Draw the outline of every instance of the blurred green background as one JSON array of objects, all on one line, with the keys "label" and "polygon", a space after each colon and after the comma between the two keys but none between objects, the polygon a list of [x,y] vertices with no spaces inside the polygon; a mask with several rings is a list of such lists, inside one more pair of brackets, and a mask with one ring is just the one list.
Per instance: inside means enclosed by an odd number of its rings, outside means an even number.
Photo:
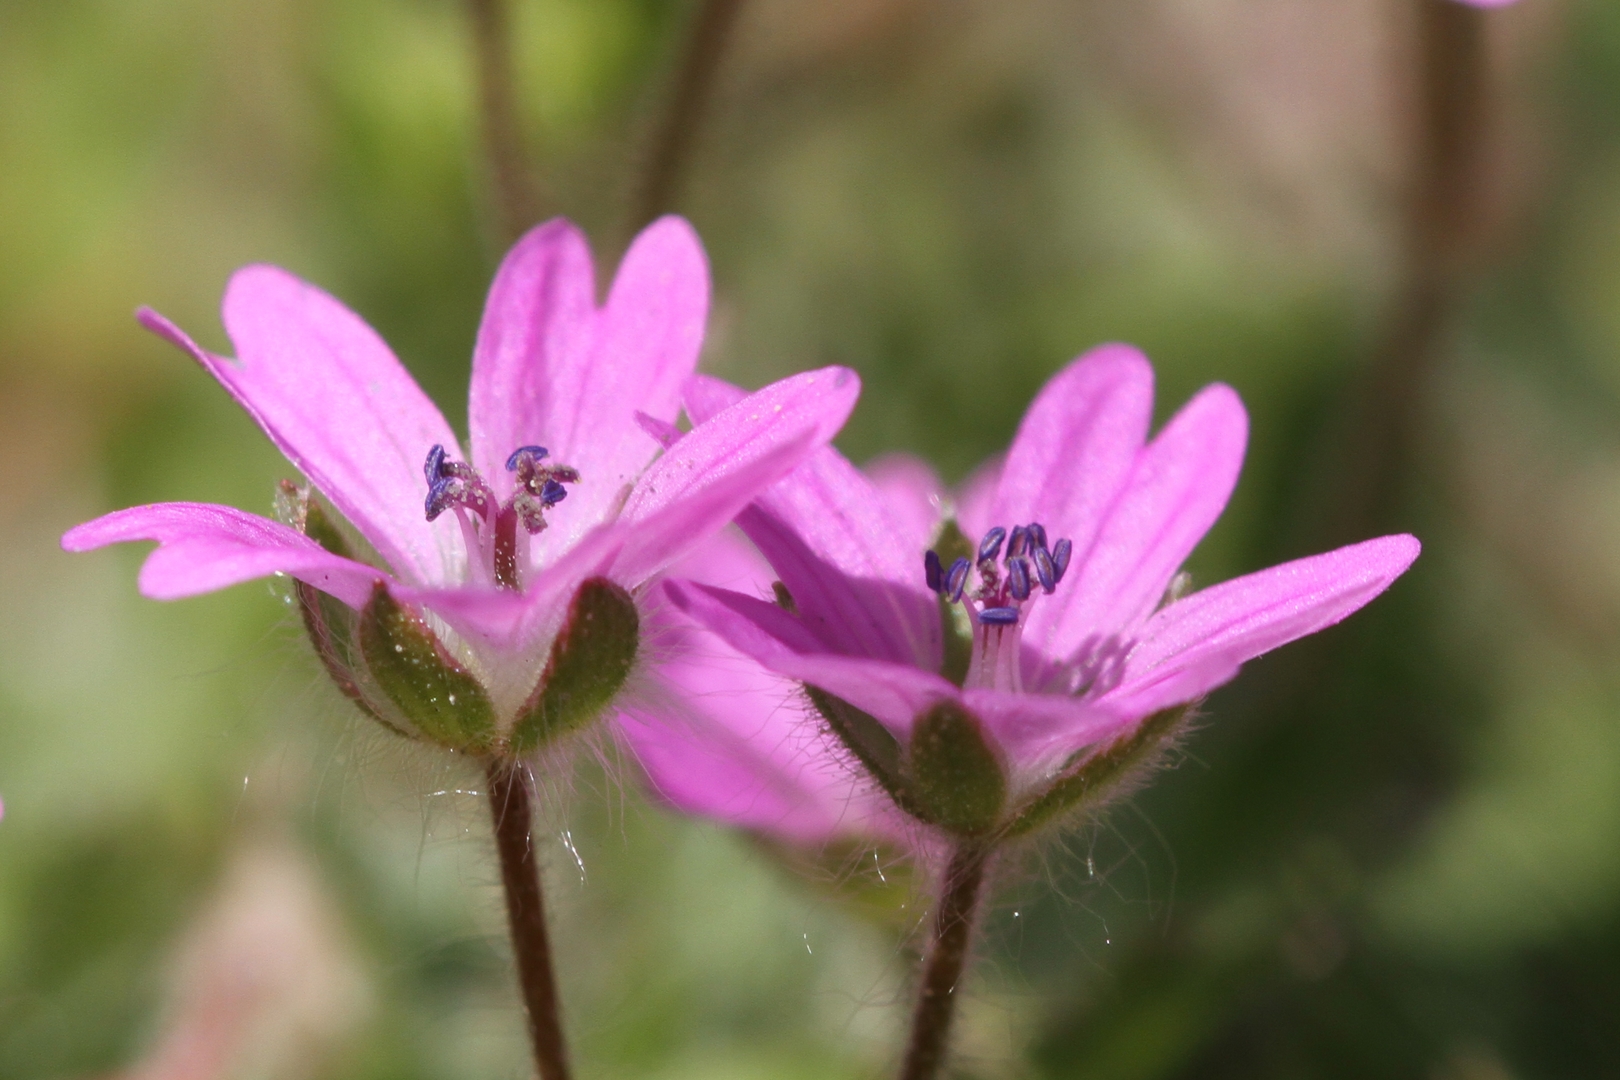
[{"label": "blurred green background", "polygon": [[[1380,384],[1381,347],[1403,302],[1402,209],[1412,179],[1417,0],[747,0],[675,202],[706,238],[718,291],[705,365],[749,385],[831,361],[859,368],[867,389],[840,445],[857,461],[894,448],[926,453],[953,479],[1006,443],[1028,398],[1050,373],[1092,343],[1125,338],[1155,359],[1162,417],[1206,381],[1230,381],[1249,403],[1255,435],[1238,496],[1190,568],[1203,584],[1374,531],[1412,530],[1427,546],[1413,573],[1351,623],[1260,662],[1210,700],[1206,724],[1154,787],[1096,824],[1028,854],[1002,884],[960,1026],[960,1074],[988,1078],[1414,1077],[1465,1080],[1613,1075],[1620,1049],[1620,221],[1620,5],[1532,0],[1486,17],[1489,115],[1477,236],[1420,377]],[[472,337],[501,242],[480,150],[467,12],[452,0],[0,0],[0,795],[0,1077],[488,1078],[527,1075],[478,778],[371,729],[323,681],[282,597],[262,584],[173,605],[136,596],[137,549],[67,557],[55,539],[76,521],[133,503],[184,498],[265,510],[288,467],[219,387],[129,317],[147,302],[223,350],[216,303],[233,267],[271,260],[321,284],[366,316],[459,425]],[[753,841],[649,807],[621,766],[589,764],[552,788],[544,848],[580,1076],[710,1079],[883,1076],[897,1056],[917,896],[864,905],[785,868]],[[655,0],[513,0],[520,119],[550,211],[575,217],[611,266],[691,11]]]}]

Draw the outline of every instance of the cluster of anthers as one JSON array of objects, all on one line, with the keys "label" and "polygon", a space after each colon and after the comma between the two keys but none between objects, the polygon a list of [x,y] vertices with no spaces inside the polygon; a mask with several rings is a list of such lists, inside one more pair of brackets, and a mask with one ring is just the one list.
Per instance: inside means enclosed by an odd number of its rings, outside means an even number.
[{"label": "cluster of anthers", "polygon": [[[924,561],[927,586],[952,604],[962,603],[973,624],[973,648],[965,685],[1020,689],[1022,682],[1018,643],[1022,611],[1036,593],[1052,594],[1064,576],[1072,558],[1073,545],[1069,538],[1061,538],[1049,546],[1046,528],[1038,522],[1006,528],[992,527],[979,543],[974,560],[959,556],[946,568],[936,550],[927,550]],[[977,570],[979,587],[968,590],[969,572]]]},{"label": "cluster of anthers", "polygon": [[515,494],[503,505],[499,505],[491,488],[471,465],[450,459],[442,445],[433,445],[423,466],[428,488],[424,512],[431,523],[447,510],[454,510],[467,545],[470,566],[481,569],[503,587],[519,589],[518,524],[526,535],[535,535],[547,528],[545,512],[567,497],[566,485],[581,480],[577,470],[567,465],[543,463],[549,452],[539,445],[521,446],[508,457],[504,467],[515,474]]}]

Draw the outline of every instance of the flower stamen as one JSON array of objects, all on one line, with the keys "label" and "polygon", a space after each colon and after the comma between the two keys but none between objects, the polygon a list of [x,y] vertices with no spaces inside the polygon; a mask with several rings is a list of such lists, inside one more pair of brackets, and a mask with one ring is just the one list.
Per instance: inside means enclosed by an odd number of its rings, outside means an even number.
[{"label": "flower stamen", "polygon": [[529,445],[513,450],[504,467],[515,474],[515,494],[503,505],[498,504],[492,489],[470,465],[450,459],[442,445],[436,444],[429,450],[423,469],[429,487],[424,505],[427,521],[433,521],[448,509],[456,512],[468,553],[468,580],[490,582],[520,592],[527,537],[547,529],[546,511],[563,501],[568,493],[564,485],[580,481],[579,471],[565,465],[542,463],[549,453],[544,446]]},{"label": "flower stamen", "polygon": [[[973,647],[965,685],[1021,690],[1020,644],[1023,608],[1032,600],[1037,584],[1042,595],[1051,595],[1064,576],[1072,556],[1072,541],[1062,537],[1049,547],[1046,527],[1037,522],[1008,528],[992,527],[981,539],[972,562],[965,557],[956,559],[947,570],[937,552],[929,549],[924,556],[925,582],[949,604],[963,603],[973,623]],[[978,570],[978,587],[970,591],[967,586],[970,570]]]}]

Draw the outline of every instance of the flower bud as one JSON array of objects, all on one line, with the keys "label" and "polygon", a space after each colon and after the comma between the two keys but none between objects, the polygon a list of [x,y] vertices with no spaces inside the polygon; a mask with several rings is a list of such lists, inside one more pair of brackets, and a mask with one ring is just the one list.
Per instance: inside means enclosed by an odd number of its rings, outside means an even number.
[{"label": "flower bud", "polygon": [[633,599],[624,588],[604,578],[591,578],[582,583],[573,600],[536,689],[518,713],[511,737],[512,752],[524,754],[582,727],[597,719],[625,684],[636,658],[639,644],[639,616]]}]

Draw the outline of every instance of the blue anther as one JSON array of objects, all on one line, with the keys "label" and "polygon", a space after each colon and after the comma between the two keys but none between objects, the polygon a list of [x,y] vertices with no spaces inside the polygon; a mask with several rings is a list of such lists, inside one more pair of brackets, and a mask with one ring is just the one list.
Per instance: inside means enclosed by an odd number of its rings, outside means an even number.
[{"label": "blue anther", "polygon": [[505,463],[506,471],[517,471],[520,457],[526,453],[532,455],[533,460],[538,461],[548,456],[548,451],[546,447],[535,445],[529,445],[520,447],[513,451]]},{"label": "blue anther", "polygon": [[1047,547],[1047,534],[1043,525],[1039,523],[1030,523],[1027,528],[1029,539],[1029,545],[1031,549],[1043,549]]},{"label": "blue anther", "polygon": [[1025,526],[1014,526],[1011,532],[1006,551],[1008,561],[1023,554],[1028,544],[1030,534]]},{"label": "blue anther", "polygon": [[1052,556],[1045,547],[1039,547],[1034,550],[1032,557],[1037,578],[1044,592],[1050,594],[1054,591],[1057,579],[1057,574]]},{"label": "blue anther", "polygon": [[931,549],[926,551],[924,557],[925,579],[928,588],[937,593],[941,592],[943,585],[943,570],[940,558],[937,552]]},{"label": "blue anther", "polygon": [[970,567],[969,561],[964,557],[960,557],[953,562],[944,580],[944,594],[953,603],[960,601],[964,590]]},{"label": "blue anther", "polygon": [[562,484],[555,480],[548,478],[544,482],[538,497],[543,507],[549,508],[562,501],[567,497],[568,491]]},{"label": "blue anther", "polygon": [[1064,576],[1069,565],[1072,553],[1072,541],[1066,537],[1057,541],[1051,552],[1051,559],[1054,571],[1054,584],[1061,581]]},{"label": "blue anther", "polygon": [[993,607],[982,610],[978,616],[979,623],[995,625],[1012,625],[1017,623],[1019,615],[1018,610],[1012,607]]},{"label": "blue anther", "polygon": [[987,532],[981,541],[977,554],[977,561],[993,561],[997,558],[1002,543],[1006,535],[1006,529],[999,527],[994,527]]},{"label": "blue anther", "polygon": [[1031,589],[1031,583],[1028,558],[1022,557],[1016,557],[1008,560],[1007,566],[1008,572],[1008,584],[1011,594],[1020,601],[1028,599]]},{"label": "blue anther", "polygon": [[425,478],[431,489],[444,474],[443,467],[446,457],[445,448],[440,444],[435,444],[430,449],[425,460],[423,469]]},{"label": "blue anther", "polygon": [[424,505],[426,520],[432,522],[441,514],[446,507],[444,496],[447,485],[443,480],[429,485]]}]

